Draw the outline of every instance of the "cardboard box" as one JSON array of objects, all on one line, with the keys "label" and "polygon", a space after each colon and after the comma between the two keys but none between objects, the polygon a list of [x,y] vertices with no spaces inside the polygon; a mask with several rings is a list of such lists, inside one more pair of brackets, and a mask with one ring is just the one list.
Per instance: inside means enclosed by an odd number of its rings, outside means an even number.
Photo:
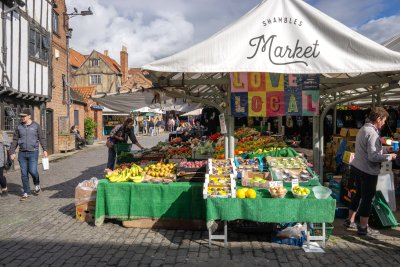
[{"label": "cardboard box", "polygon": [[75,189],[75,203],[76,207],[78,205],[87,203],[92,201],[96,201],[96,188],[84,186],[84,184],[80,183]]},{"label": "cardboard box", "polygon": [[355,146],[356,142],[354,141],[347,141],[347,150],[350,152],[355,152]]},{"label": "cardboard box", "polygon": [[95,214],[96,202],[94,201],[90,201],[90,202],[83,204],[77,205],[76,208],[76,220],[82,222],[94,223],[95,219]]}]

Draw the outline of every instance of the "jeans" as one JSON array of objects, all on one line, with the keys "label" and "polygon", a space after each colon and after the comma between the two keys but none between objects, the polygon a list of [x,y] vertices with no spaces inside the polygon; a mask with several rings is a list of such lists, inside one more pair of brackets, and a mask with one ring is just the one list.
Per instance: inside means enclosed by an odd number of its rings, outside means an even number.
[{"label": "jeans", "polygon": [[32,193],[30,191],[29,179],[28,172],[32,177],[34,186],[35,185],[39,185],[40,183],[38,169],[37,170],[39,151],[37,150],[33,151],[20,151],[18,154],[18,159],[20,167],[21,173],[21,178],[23,186],[23,192],[28,194]]},{"label": "jeans", "polygon": [[113,170],[114,170],[115,160],[116,156],[116,152],[114,148],[109,148],[108,151],[108,155],[107,168]]}]

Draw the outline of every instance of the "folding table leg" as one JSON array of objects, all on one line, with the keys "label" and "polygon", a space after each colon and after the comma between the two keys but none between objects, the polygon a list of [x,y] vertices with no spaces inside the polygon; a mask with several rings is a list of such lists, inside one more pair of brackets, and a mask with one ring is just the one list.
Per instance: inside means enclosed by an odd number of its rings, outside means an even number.
[{"label": "folding table leg", "polygon": [[326,245],[326,226],[325,222],[323,223],[322,224],[322,238],[323,236],[322,245],[324,249]]},{"label": "folding table leg", "polygon": [[227,245],[227,221],[224,221],[224,247],[228,246]]}]

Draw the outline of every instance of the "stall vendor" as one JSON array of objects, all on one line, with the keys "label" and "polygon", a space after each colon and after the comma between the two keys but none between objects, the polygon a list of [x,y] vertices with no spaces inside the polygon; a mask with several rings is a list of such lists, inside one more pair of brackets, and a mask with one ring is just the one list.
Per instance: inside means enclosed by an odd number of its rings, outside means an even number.
[{"label": "stall vendor", "polygon": [[137,145],[140,149],[144,149],[144,148],[137,140],[133,129],[132,129],[134,122],[133,118],[129,118],[122,124],[118,124],[120,125],[115,126],[111,132],[110,136],[107,141],[108,152],[108,156],[107,169],[113,170],[114,168],[116,155],[116,151],[114,145],[116,144],[123,143],[127,143],[129,137],[133,144]]}]

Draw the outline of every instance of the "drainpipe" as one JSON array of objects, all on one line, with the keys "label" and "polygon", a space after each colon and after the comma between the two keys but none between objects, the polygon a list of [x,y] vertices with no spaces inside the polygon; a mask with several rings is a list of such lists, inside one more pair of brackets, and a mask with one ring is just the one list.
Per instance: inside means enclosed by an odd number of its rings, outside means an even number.
[{"label": "drainpipe", "polygon": [[348,98],[335,101],[330,104],[325,108],[320,116],[320,122],[319,120],[320,125],[319,130],[319,137],[318,144],[315,144],[314,147],[315,148],[319,147],[319,159],[317,159],[318,165],[316,169],[314,169],[318,172],[320,181],[322,184],[323,178],[323,173],[324,151],[324,135],[323,137],[324,129],[324,119],[331,108],[335,107],[336,105],[355,100],[359,99],[363,97],[370,96],[376,94],[381,95],[379,94],[393,89],[399,88],[399,84],[397,83],[392,83],[387,87],[374,90],[351,97]]}]

